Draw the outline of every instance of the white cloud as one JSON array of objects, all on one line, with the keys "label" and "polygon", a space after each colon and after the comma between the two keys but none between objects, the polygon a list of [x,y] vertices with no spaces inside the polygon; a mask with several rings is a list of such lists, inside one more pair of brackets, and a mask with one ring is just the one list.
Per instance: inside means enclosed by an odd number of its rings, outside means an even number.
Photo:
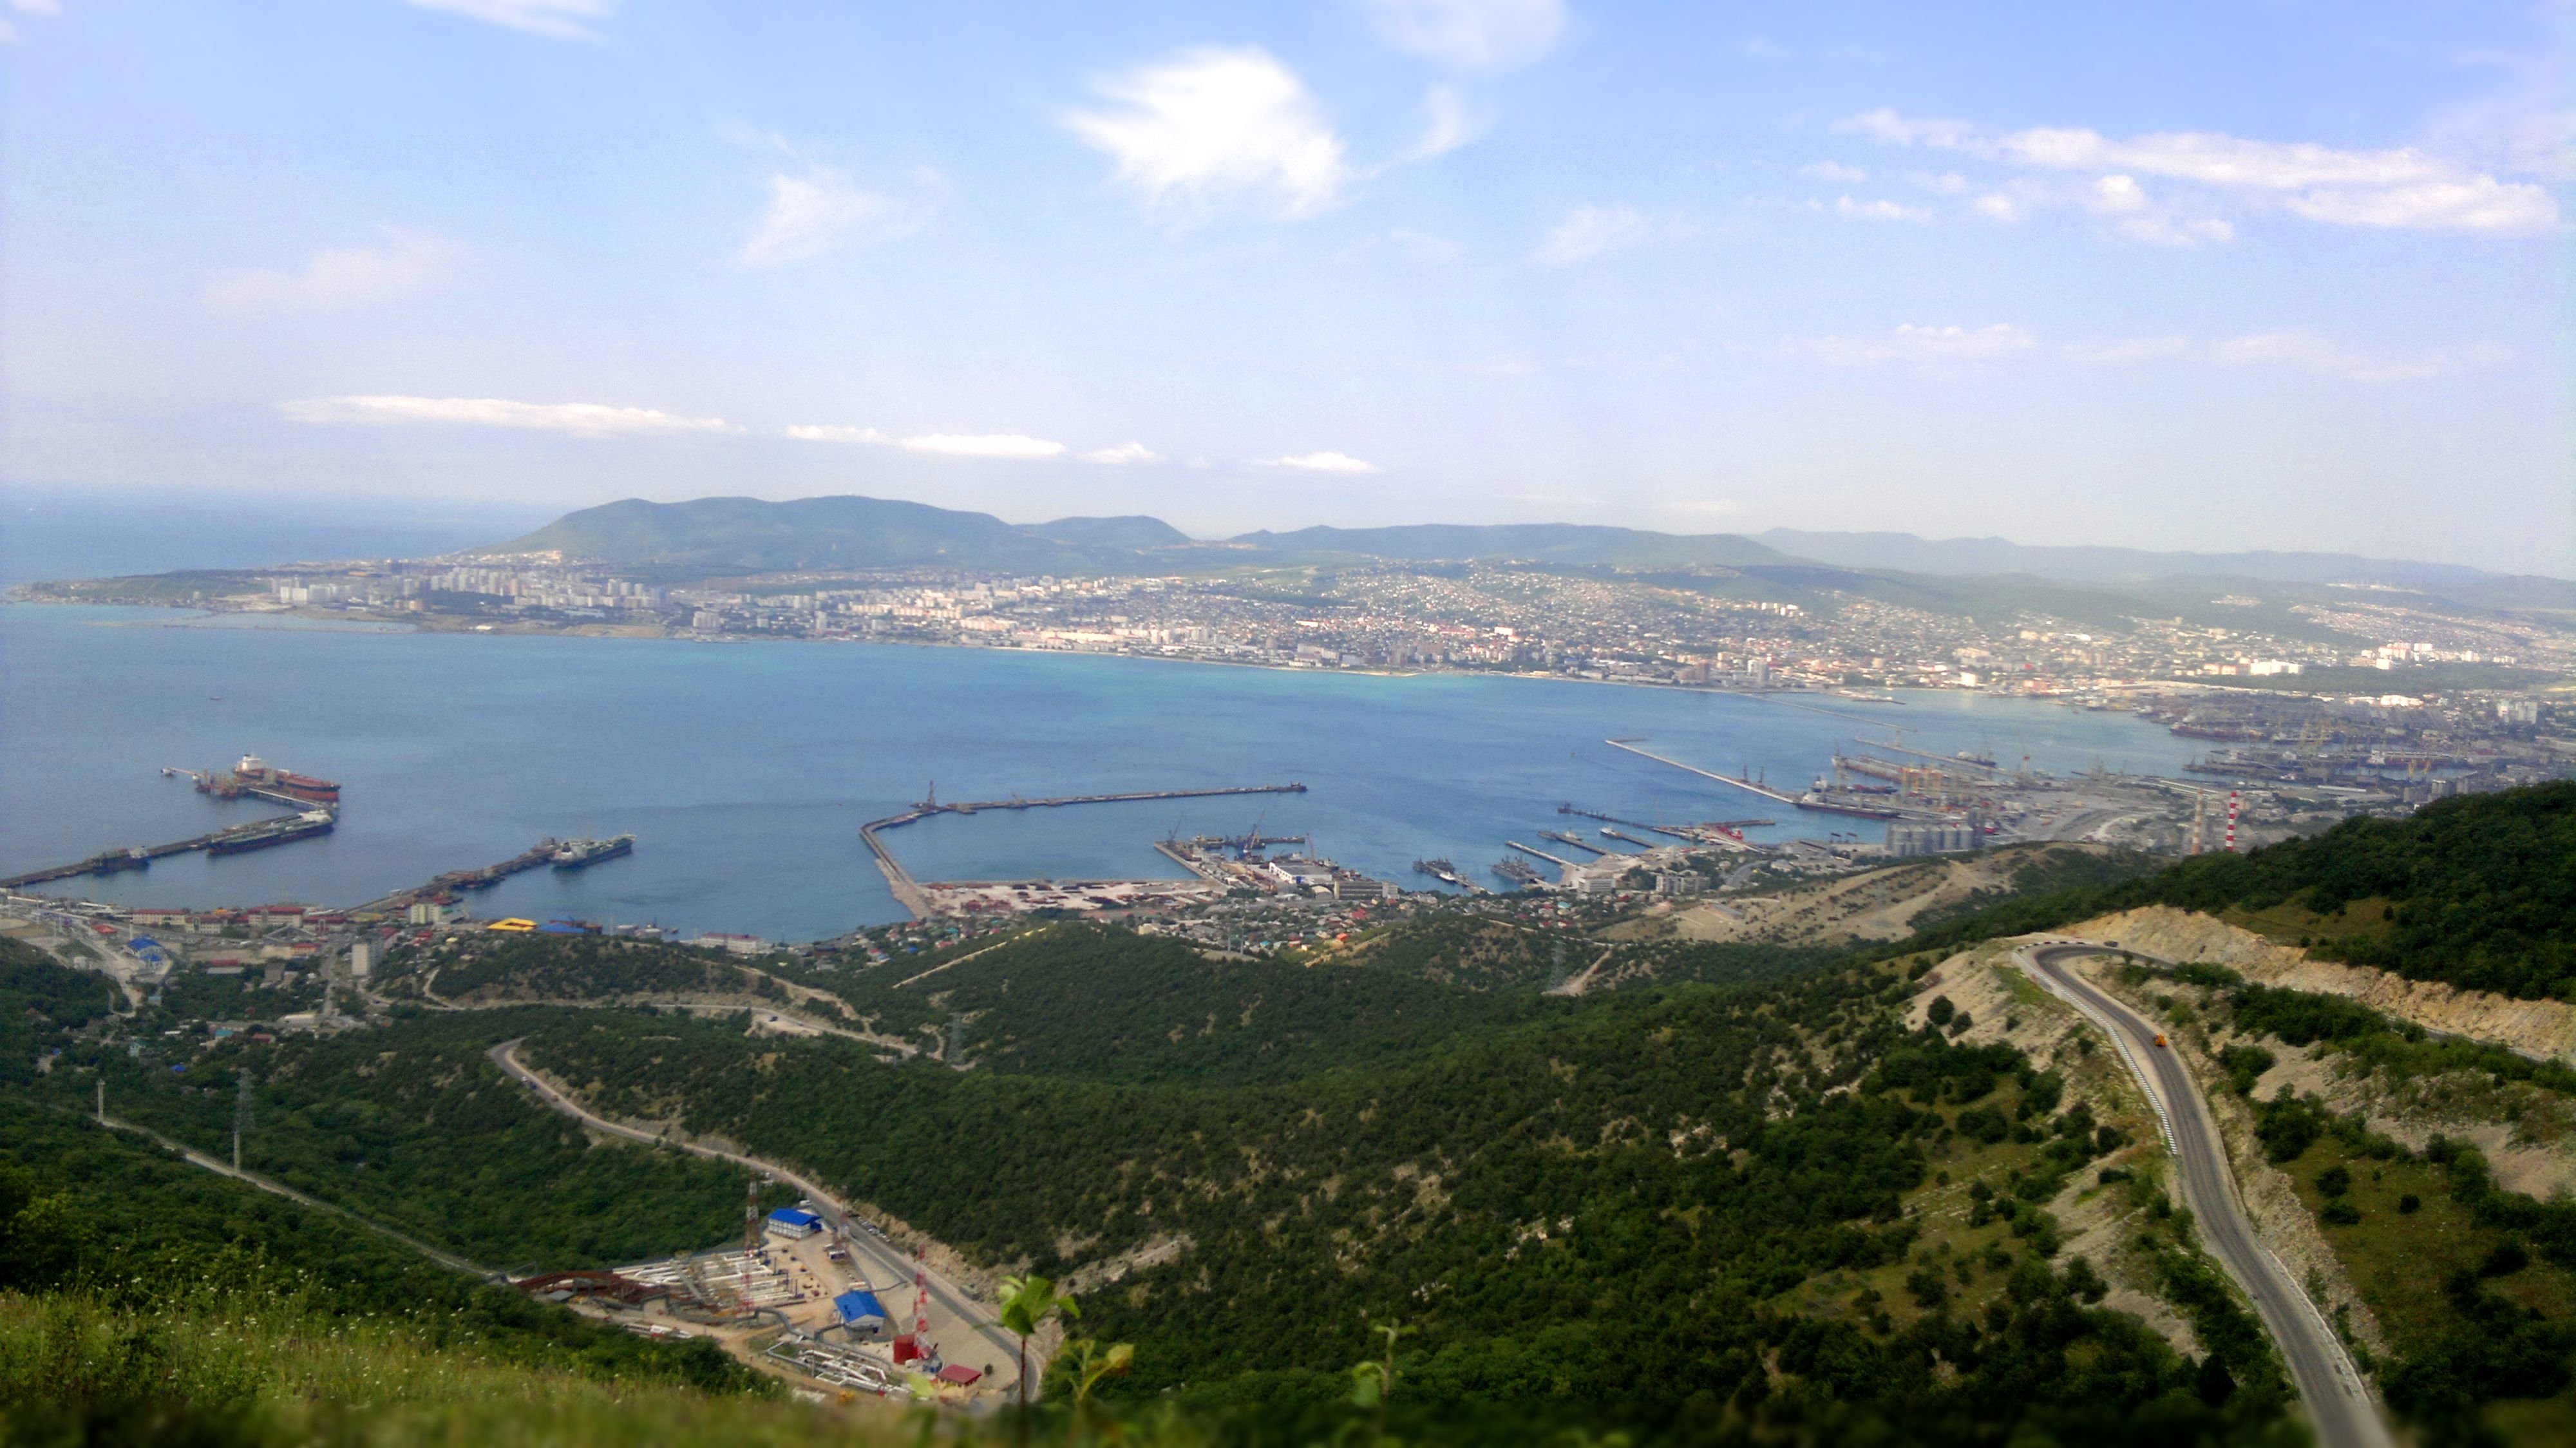
[{"label": "white cloud", "polygon": [[434,423],[556,432],[598,438],[735,432],[741,430],[721,419],[686,417],[648,409],[588,403],[541,404],[499,399],[441,398],[393,395],[364,395],[293,400],[279,404],[279,411],[293,421],[330,424],[389,424]]},{"label": "white cloud", "polygon": [[[60,16],[60,7],[56,0],[8,0],[8,9],[17,14],[42,16],[50,18]],[[0,20],[0,45],[12,45],[18,43],[21,37],[14,24],[6,20]]]},{"label": "white cloud", "polygon": [[2018,222],[2027,216],[2027,206],[2020,198],[2000,192],[1995,192],[1978,197],[1972,204],[1972,209],[1993,220],[2005,223]]},{"label": "white cloud", "polygon": [[1097,83],[1096,90],[1112,107],[1064,113],[1060,121],[1083,141],[1114,158],[1117,178],[1157,207],[1183,203],[1203,209],[1229,197],[1262,196],[1285,218],[1310,216],[1335,205],[1350,178],[1342,141],[1325,121],[1297,76],[1260,49],[1201,49]]},{"label": "white cloud", "polygon": [[1907,179],[1918,186],[1941,195],[1961,195],[1972,188],[1966,177],[1955,172],[1932,174],[1934,173],[1915,172],[1908,175]]},{"label": "white cloud", "polygon": [[[2034,169],[2099,173],[2105,180],[2152,176],[2232,192],[2320,223],[2385,228],[2457,230],[2500,235],[2532,234],[2550,230],[2559,221],[2556,203],[2541,185],[2505,181],[2416,149],[2345,150],[2312,143],[2271,142],[2205,132],[2152,133],[2120,141],[2086,128],[2042,127],[1991,137],[1962,121],[1908,117],[1883,109],[1848,118],[1835,127],[1895,144],[1963,150]],[[2214,222],[2174,222],[2163,227],[2121,228],[2140,239],[2175,245],[2222,239]]]},{"label": "white cloud", "polygon": [[2304,331],[2279,331],[2242,336],[2212,343],[2211,358],[2224,365],[2284,365],[2359,382],[2420,380],[2467,368],[2497,363],[2511,356],[2509,350],[2490,343],[2438,349],[2406,355],[2361,351]]},{"label": "white cloud", "polygon": [[1325,450],[1258,461],[1256,465],[1330,474],[1353,475],[1375,474],[1382,471],[1377,465],[1338,451]]},{"label": "white cloud", "polygon": [[1136,465],[1160,462],[1163,458],[1140,442],[1131,441],[1110,447],[1082,452],[1078,455],[1082,461],[1108,465]]},{"label": "white cloud", "polygon": [[1064,443],[1018,434],[929,434],[899,438],[877,429],[836,425],[797,425],[786,428],[786,436],[798,440],[834,443],[854,443],[903,448],[909,451],[968,458],[1006,460],[1044,460],[1060,456],[1069,451]]},{"label": "white cloud", "polygon": [[1429,159],[1456,149],[1475,139],[1482,131],[1483,125],[1470,111],[1462,94],[1453,86],[1435,85],[1426,94],[1423,107],[1426,117],[1425,130],[1421,138],[1398,159],[1399,163]]},{"label": "white cloud", "polygon": [[2019,325],[1998,323],[1983,327],[1901,325],[1886,335],[1865,337],[1831,336],[1786,339],[1788,348],[1839,366],[1891,362],[1928,363],[1989,360],[2030,352],[2038,343],[2032,333]]},{"label": "white cloud", "polygon": [[505,28],[556,39],[589,41],[599,38],[593,24],[611,18],[616,0],[405,0],[416,8],[453,14]]},{"label": "white cloud", "polygon": [[845,173],[818,168],[803,176],[773,175],[770,179],[770,202],[736,258],[742,265],[760,267],[783,265],[817,258],[861,232],[878,237],[899,236],[919,228],[918,212],[902,201],[857,187]]},{"label": "white cloud", "polygon": [[299,272],[259,269],[226,272],[210,280],[202,293],[209,304],[228,310],[328,310],[390,299],[432,288],[454,277],[468,254],[465,246],[434,235],[385,226],[385,246],[325,249],[314,253]]},{"label": "white cloud", "polygon": [[2080,204],[2096,215],[2112,219],[2114,231],[2145,244],[2173,247],[2189,247],[2207,243],[2224,243],[2234,239],[2233,225],[2221,219],[2177,219],[2156,204],[2134,178],[2124,173],[2097,178],[2080,196]]},{"label": "white cloud", "polygon": [[1501,71],[1532,63],[1550,53],[1563,35],[1566,17],[1562,0],[1360,0],[1374,29],[1388,45],[1445,66],[1464,71]]},{"label": "white cloud", "polygon": [[1607,207],[1581,206],[1572,210],[1551,229],[1533,255],[1535,260],[1550,265],[1568,265],[1634,245],[1646,239],[1651,229],[1645,217],[1633,208],[1621,205]]},{"label": "white cloud", "polygon": [[1955,119],[1931,117],[1905,117],[1891,109],[1881,108],[1847,118],[1834,124],[1832,129],[1838,132],[1857,133],[1891,144],[1908,145],[1919,144],[1943,148],[1957,147],[1975,136],[1977,130],[1971,123]]},{"label": "white cloud", "polygon": [[2115,223],[2114,229],[2122,235],[2145,244],[2181,248],[2232,242],[2235,234],[2233,224],[2218,218],[2180,219],[2156,214],[2123,218]]},{"label": "white cloud", "polygon": [[1826,181],[1850,184],[1865,182],[1869,179],[1869,174],[1863,170],[1833,161],[1827,160],[1802,168],[1801,174]]},{"label": "white cloud", "polygon": [[2488,175],[2371,190],[2338,191],[2317,190],[2286,198],[2285,207],[2305,219],[2335,224],[2386,228],[2454,229],[2507,234],[2534,233],[2552,228],[2558,219],[2555,204],[2540,185],[2500,183]]},{"label": "white cloud", "polygon": [[1845,195],[1838,198],[1833,209],[1844,218],[1875,221],[1894,221],[1927,222],[1931,219],[1929,212],[1919,208],[1908,207],[1890,200],[1855,201],[1851,196]]},{"label": "white cloud", "polygon": [[835,425],[795,425],[786,429],[786,436],[798,440],[833,443],[858,443],[893,446],[897,444],[897,439],[877,429]]}]

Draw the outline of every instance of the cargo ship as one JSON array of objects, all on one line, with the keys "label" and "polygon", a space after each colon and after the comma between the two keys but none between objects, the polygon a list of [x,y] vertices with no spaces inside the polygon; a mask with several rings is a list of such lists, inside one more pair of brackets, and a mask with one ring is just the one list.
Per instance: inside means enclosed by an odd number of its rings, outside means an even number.
[{"label": "cargo ship", "polygon": [[209,855],[223,855],[245,852],[328,833],[335,828],[335,817],[329,810],[313,810],[301,814],[221,832],[209,838],[205,847]]},{"label": "cargo ship", "polygon": [[552,863],[556,870],[578,870],[600,861],[630,854],[636,837],[629,832],[606,840],[583,838],[567,842],[553,854]]}]

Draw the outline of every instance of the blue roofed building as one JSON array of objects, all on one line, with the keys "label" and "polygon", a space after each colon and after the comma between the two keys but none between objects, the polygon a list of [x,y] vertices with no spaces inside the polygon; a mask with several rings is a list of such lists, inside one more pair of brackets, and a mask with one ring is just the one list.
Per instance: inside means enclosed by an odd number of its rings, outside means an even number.
[{"label": "blue roofed building", "polygon": [[822,1220],[816,1213],[796,1208],[782,1208],[771,1213],[768,1219],[768,1230],[781,1235],[798,1238],[808,1237],[822,1230]]},{"label": "blue roofed building", "polygon": [[834,1306],[839,1325],[855,1331],[874,1331],[885,1326],[889,1319],[883,1304],[871,1291],[854,1289],[834,1297]]}]

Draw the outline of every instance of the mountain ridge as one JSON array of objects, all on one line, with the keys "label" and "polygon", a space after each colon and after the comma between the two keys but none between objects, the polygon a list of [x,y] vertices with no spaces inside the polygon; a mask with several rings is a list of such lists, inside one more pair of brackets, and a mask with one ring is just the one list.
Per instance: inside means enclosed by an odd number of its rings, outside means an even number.
[{"label": "mountain ridge", "polygon": [[519,539],[474,551],[487,554],[556,551],[617,566],[700,572],[769,572],[921,566],[1020,572],[1169,573],[1199,561],[1259,559],[1285,564],[1356,559],[1403,561],[1506,561],[1642,572],[1823,569],[1878,578],[2013,578],[2134,598],[2171,598],[2237,584],[2306,590],[2356,586],[2422,592],[2480,608],[2576,609],[2576,582],[2540,575],[2503,574],[2461,565],[2276,550],[2223,554],[2154,551],[2103,545],[2027,545],[1996,537],[1927,539],[1911,533],[1768,530],[1760,534],[1678,534],[1586,523],[1434,524],[1260,530],[1202,541],[1152,516],[1069,517],[1018,525],[985,513],[851,494],[776,502],[737,496],[662,503],[628,499],[570,513]]}]

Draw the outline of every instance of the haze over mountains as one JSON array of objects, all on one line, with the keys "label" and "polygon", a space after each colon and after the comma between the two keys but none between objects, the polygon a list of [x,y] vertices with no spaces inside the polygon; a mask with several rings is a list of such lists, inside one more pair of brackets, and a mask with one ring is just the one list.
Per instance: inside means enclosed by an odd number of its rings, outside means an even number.
[{"label": "haze over mountains", "polygon": [[2302,592],[2335,584],[2415,590],[2478,608],[2576,608],[2576,584],[2551,578],[2341,554],[2272,551],[2212,554],[2082,546],[2033,546],[1997,538],[1929,540],[1907,533],[1770,530],[1761,534],[1679,534],[1579,524],[1413,525],[1352,529],[1321,526],[1200,541],[1151,516],[1071,517],[1031,525],[913,502],[843,495],[774,502],[748,498],[706,498],[677,503],[626,500],[572,512],[531,534],[480,552],[517,553],[552,550],[622,568],[699,574],[931,567],[1008,572],[1170,573],[1223,565],[1399,561],[1516,561],[1559,567],[1742,577],[1752,592],[1776,597],[1830,588],[1938,608],[1970,606],[1961,589],[1935,580],[1987,580],[1974,597],[2081,615],[2070,596],[2107,594],[2181,605],[2207,600],[2242,582]]}]

